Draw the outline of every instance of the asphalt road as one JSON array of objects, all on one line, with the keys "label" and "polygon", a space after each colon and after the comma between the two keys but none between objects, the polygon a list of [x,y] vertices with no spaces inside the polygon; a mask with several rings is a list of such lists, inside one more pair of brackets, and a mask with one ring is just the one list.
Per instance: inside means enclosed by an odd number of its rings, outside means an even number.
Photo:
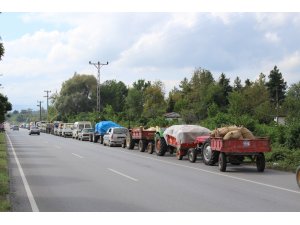
[{"label": "asphalt road", "polygon": [[142,153],[137,150],[129,150],[118,147],[106,147],[98,143],[83,142],[69,138],[64,138],[46,134],[38,136],[29,136],[27,130],[20,129],[20,131],[7,131],[8,149],[10,165],[11,196],[13,211],[76,212],[111,212],[166,212],[188,211],[193,212],[217,212],[221,211],[230,212],[269,212],[286,212],[300,212],[300,191],[295,180],[295,174],[266,169],[264,173],[258,173],[255,166],[228,166],[226,173],[221,173],[216,166],[206,166],[199,160],[195,163],[190,163],[185,157],[181,162],[173,156],[167,155],[163,157]]}]

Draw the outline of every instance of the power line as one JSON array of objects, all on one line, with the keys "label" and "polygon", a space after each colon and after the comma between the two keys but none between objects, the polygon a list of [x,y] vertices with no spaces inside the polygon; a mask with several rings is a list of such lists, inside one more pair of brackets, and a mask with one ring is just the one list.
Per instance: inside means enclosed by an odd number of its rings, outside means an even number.
[{"label": "power line", "polygon": [[45,93],[46,91],[46,96],[43,96],[47,98],[47,122],[48,120],[49,114],[48,110],[49,104],[48,103],[49,97],[49,93],[51,93],[51,91],[49,90],[44,90]]}]

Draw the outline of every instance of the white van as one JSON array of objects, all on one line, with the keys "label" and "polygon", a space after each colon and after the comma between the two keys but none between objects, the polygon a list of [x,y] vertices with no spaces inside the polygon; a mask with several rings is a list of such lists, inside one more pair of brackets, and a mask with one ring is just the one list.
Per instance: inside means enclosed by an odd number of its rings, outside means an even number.
[{"label": "white van", "polygon": [[73,126],[72,138],[78,139],[78,134],[82,129],[87,128],[92,128],[91,122],[87,121],[77,121],[79,122],[75,122]]}]

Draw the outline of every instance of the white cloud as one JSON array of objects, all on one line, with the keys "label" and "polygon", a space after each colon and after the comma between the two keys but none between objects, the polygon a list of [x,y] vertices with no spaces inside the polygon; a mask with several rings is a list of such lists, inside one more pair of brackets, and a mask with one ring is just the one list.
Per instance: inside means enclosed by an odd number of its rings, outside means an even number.
[{"label": "white cloud", "polygon": [[[72,77],[75,72],[89,74],[96,74],[96,69],[88,64],[88,61],[109,61],[109,65],[101,70],[101,81],[108,79],[117,79],[129,85],[138,79],[155,80],[159,79],[165,82],[167,92],[179,84],[184,77],[190,77],[195,68],[201,67],[215,72],[215,79],[217,79],[222,71],[233,80],[238,76],[243,79],[255,79],[260,72],[268,73],[276,65],[285,72],[291,72],[300,71],[299,65],[300,51],[298,43],[300,33],[298,27],[299,14],[286,14],[268,13],[264,14],[240,13],[141,13],[85,13],[77,14],[61,13],[57,14],[49,13],[47,14],[26,14],[26,26],[34,25],[38,28],[33,32],[27,33],[14,40],[5,43],[6,53],[4,58],[0,65],[0,71],[4,74],[7,84],[5,90],[9,97],[14,96],[14,101],[18,102],[16,93],[20,94],[20,92],[10,91],[9,87],[14,84],[13,79],[19,79],[24,84],[19,87],[26,96],[34,95],[38,91],[31,92],[33,82],[43,96],[43,89],[59,90],[63,81]],[[277,44],[275,49],[273,44]]]},{"label": "white cloud", "polygon": [[298,70],[300,70],[300,52],[298,51],[294,52],[292,54],[285,57],[278,63],[280,66],[282,68],[289,71]]},{"label": "white cloud", "polygon": [[271,32],[266,32],[264,36],[267,41],[272,43],[276,43],[280,42],[280,38],[279,38],[277,33]]}]

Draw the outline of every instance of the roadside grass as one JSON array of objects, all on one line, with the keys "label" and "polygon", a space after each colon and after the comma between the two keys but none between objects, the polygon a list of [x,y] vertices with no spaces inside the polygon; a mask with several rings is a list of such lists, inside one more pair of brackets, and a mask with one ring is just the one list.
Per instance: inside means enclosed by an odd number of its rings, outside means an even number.
[{"label": "roadside grass", "polygon": [[300,165],[300,149],[290,149],[286,147],[281,146],[277,144],[273,144],[272,147],[272,151],[268,153],[265,154],[266,160],[266,164],[267,168],[275,169],[285,171],[295,172],[297,167]]},{"label": "roadside grass", "polygon": [[9,177],[8,173],[7,156],[6,148],[5,133],[0,133],[0,212],[5,212],[10,211],[11,207],[8,197],[9,193]]}]

